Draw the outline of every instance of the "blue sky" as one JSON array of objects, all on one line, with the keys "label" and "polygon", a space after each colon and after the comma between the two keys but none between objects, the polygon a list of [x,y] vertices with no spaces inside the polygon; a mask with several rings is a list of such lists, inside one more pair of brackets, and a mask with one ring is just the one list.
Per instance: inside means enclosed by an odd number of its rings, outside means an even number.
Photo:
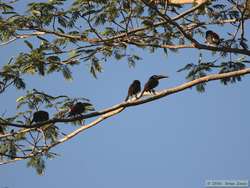
[{"label": "blue sky", "polygon": [[[110,188],[141,187],[147,188],[156,187],[196,188],[204,187],[205,180],[212,179],[250,179],[250,146],[249,106],[250,86],[250,76],[245,76],[242,82],[224,87],[217,81],[208,83],[205,93],[201,94],[194,89],[189,89],[153,102],[130,108],[90,129],[64,144],[52,150],[62,155],[54,159],[47,161],[45,175],[39,177],[32,168],[26,168],[26,161],[21,161],[0,167],[0,187],[16,188],[23,187],[30,188],[59,187],[63,188],[72,187],[89,187],[93,188],[106,187]],[[128,85],[135,79],[140,79],[144,84],[152,74],[165,74],[171,77],[162,81],[157,89],[165,89],[185,82],[184,74],[175,72],[187,63],[196,62],[198,57],[198,50],[182,50],[177,53],[171,53],[167,56],[160,52],[150,54],[145,51],[139,53],[143,56],[143,60],[137,63],[135,68],[129,68],[126,61],[120,61],[110,60],[104,64],[104,71],[95,79],[89,74],[87,65],[83,64],[73,69],[74,81],[65,81],[61,75],[55,73],[45,78],[38,76],[27,76],[29,89],[36,88],[55,95],[67,94],[73,97],[86,97],[90,99],[98,110],[111,106],[122,101],[126,97]],[[24,91],[18,91],[11,89],[0,96],[1,104],[0,113],[6,111],[12,115],[16,113],[15,104],[16,98],[24,94]],[[22,44],[18,42],[7,46],[1,46],[0,53],[5,55],[2,59],[2,63],[11,56],[23,50]]]}]

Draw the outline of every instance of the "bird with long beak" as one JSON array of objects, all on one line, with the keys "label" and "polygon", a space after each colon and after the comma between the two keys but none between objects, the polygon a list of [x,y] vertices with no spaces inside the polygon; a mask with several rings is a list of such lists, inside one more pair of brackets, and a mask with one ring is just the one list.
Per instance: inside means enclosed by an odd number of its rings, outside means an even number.
[{"label": "bird with long beak", "polygon": [[31,122],[31,125],[33,122],[38,123],[43,122],[49,120],[49,113],[45,111],[39,110],[41,111],[38,111],[33,114],[33,118]]},{"label": "bird with long beak", "polygon": [[151,76],[144,86],[144,88],[139,97],[139,98],[143,96],[144,92],[146,92],[155,93],[155,92],[154,88],[158,86],[159,82],[159,80],[164,78],[168,78],[168,76],[160,75],[154,75],[152,76]]},{"label": "bird with long beak", "polygon": [[206,33],[206,37],[205,35],[206,39],[206,43],[209,45],[214,45],[218,46],[220,44],[221,40],[218,34],[210,30],[209,29]]},{"label": "bird with long beak", "polygon": [[126,101],[130,98],[128,97],[132,97],[135,96],[137,100],[137,97],[138,99],[137,94],[140,93],[141,89],[141,84],[139,80],[134,80],[130,86],[129,87],[127,96],[125,100]]},{"label": "bird with long beak", "polygon": [[92,105],[93,104],[88,103],[78,102],[76,104],[71,107],[69,113],[68,117],[73,116],[79,115],[87,111],[93,111],[94,109]]}]

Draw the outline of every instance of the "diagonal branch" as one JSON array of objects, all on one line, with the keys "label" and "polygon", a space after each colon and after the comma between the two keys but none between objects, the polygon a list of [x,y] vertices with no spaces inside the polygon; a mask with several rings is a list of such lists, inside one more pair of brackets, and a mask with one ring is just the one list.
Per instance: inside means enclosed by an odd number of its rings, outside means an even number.
[{"label": "diagonal branch", "polygon": [[[158,92],[154,95],[144,99],[130,101],[128,102],[123,102],[112,107],[103,110],[98,112],[90,113],[92,114],[83,115],[82,118],[88,116],[94,117],[97,116],[93,114],[99,113],[101,116],[95,120],[88,124],[79,128],[52,144],[42,148],[38,153],[31,153],[25,156],[13,159],[14,160],[5,161],[1,162],[0,165],[9,163],[30,158],[39,153],[47,152],[49,150],[56,146],[68,141],[80,133],[94,126],[99,125],[99,123],[106,119],[111,117],[123,111],[126,107],[135,106],[154,101],[167,96],[170,95],[177,93],[190,88],[198,84],[199,84],[211,81],[223,79],[233,77],[242,76],[246,74],[250,74],[250,68],[246,68],[241,70],[226,73],[218,74],[213,74],[188,82],[172,88],[162,90],[162,91]],[[62,122],[64,121],[59,121]]]},{"label": "diagonal branch", "polygon": [[248,50],[236,48],[220,47],[209,46],[201,44],[189,34],[184,30],[182,26],[181,26],[176,22],[169,17],[169,16],[162,13],[157,9],[157,7],[151,5],[144,0],[141,0],[145,3],[144,4],[153,9],[168,23],[174,26],[179,30],[182,35],[192,43],[193,43],[196,48],[201,49],[213,51],[227,52],[231,53],[235,53],[242,54],[250,56],[250,50]]},{"label": "diagonal branch", "polygon": [[203,1],[208,1],[206,0],[150,0],[150,2],[152,2],[156,4],[158,3],[162,3],[177,4],[181,5],[184,4],[192,4],[196,3],[199,4],[205,2]]},{"label": "diagonal branch", "polygon": [[[77,35],[72,35],[49,30],[43,29],[42,28],[36,29],[37,31],[46,33],[47,34],[52,34],[61,37],[63,37],[75,40],[80,40],[84,42],[95,43],[103,42],[107,42],[122,38],[127,36],[133,34],[146,30],[152,27],[157,27],[165,24],[169,22],[165,21],[161,21],[152,25],[151,27],[147,26],[129,30],[128,32],[124,32],[109,38],[105,38],[101,39],[97,38],[82,38],[81,36]],[[178,15],[173,18],[171,19],[175,21],[176,21],[197,10],[198,9],[208,1],[203,1],[205,2],[200,3]]]},{"label": "diagonal branch", "polygon": [[[76,121],[83,120],[99,116],[117,110],[117,109],[126,107],[139,105],[142,104],[153,101],[158,99],[181,91],[192,87],[196,85],[214,80],[218,80],[232,77],[241,76],[246,74],[250,74],[250,68],[246,68],[242,70],[219,74],[213,74],[185,83],[173,88],[166,89],[160,92],[157,92],[157,94],[145,99],[135,100],[133,101],[123,102],[108,108],[98,111],[76,117],[67,119],[62,119],[54,118],[45,122],[32,125],[28,125],[11,123],[5,122],[7,123],[1,123],[1,125],[19,127],[21,127],[29,129],[34,128],[38,128],[50,123],[56,123],[61,122],[63,123]],[[1,135],[0,138],[2,138],[7,136],[14,135],[12,134],[8,135]],[[19,133],[14,133],[17,134]]]}]

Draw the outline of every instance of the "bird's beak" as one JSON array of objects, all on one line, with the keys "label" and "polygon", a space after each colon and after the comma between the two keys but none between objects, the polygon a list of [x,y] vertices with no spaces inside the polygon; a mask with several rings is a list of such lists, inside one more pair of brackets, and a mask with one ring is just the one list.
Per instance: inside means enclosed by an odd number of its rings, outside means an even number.
[{"label": "bird's beak", "polygon": [[164,78],[168,78],[168,76],[161,75],[157,75],[157,79],[159,80]]}]

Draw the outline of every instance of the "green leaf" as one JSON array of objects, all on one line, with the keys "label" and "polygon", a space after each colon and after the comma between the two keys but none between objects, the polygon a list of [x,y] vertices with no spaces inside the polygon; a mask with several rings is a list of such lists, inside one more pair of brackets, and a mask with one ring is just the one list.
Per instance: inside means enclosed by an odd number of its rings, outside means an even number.
[{"label": "green leaf", "polygon": [[51,123],[48,128],[45,128],[44,132],[45,138],[51,140],[52,143],[56,142],[58,137],[58,127],[57,127],[54,125],[51,126]]},{"label": "green leaf", "polygon": [[8,155],[10,155],[12,159],[16,157],[17,149],[14,141],[12,140],[11,139],[9,146],[9,150]]},{"label": "green leaf", "polygon": [[5,154],[8,150],[9,146],[5,143],[3,145],[1,142],[0,147],[0,153],[4,153]]},{"label": "green leaf", "polygon": [[72,80],[73,78],[72,79],[72,74],[69,68],[67,68],[69,67],[65,65],[63,66],[62,67],[62,71],[63,75],[66,80]]},{"label": "green leaf", "polygon": [[25,98],[26,100],[26,97],[24,96],[22,96],[16,99],[17,104],[18,103],[24,101]]},{"label": "green leaf", "polygon": [[63,29],[59,27],[57,27],[57,31],[58,29],[61,33],[65,33]]},{"label": "green leaf", "polygon": [[57,63],[61,61],[60,57],[56,56],[49,56],[48,58],[47,56],[47,61],[51,62],[52,63]]},{"label": "green leaf", "polygon": [[24,39],[25,44],[32,50],[33,50],[33,46],[29,41],[25,40]]},{"label": "green leaf", "polygon": [[35,168],[38,175],[43,175],[44,173],[45,167],[45,163],[41,156],[37,155],[33,157],[27,162],[27,166],[30,167],[31,167]]},{"label": "green leaf", "polygon": [[43,61],[39,61],[37,64],[37,68],[40,75],[44,76],[45,72],[45,63]]},{"label": "green leaf", "polygon": [[96,72],[94,66],[91,66],[90,70],[91,74],[95,77],[93,78],[97,78]]},{"label": "green leaf", "polygon": [[18,140],[24,140],[26,135],[26,132],[21,133],[15,134],[15,139]]},{"label": "green leaf", "polygon": [[201,83],[203,84],[197,84],[196,86],[196,90],[201,93],[205,92],[205,87],[206,83]]},{"label": "green leaf", "polygon": [[17,12],[11,11],[5,11],[7,12],[2,12],[2,14],[17,14]]},{"label": "green leaf", "polygon": [[189,64],[188,64],[184,67],[178,70],[177,71],[177,72],[181,72],[187,70],[189,70],[195,66],[195,65],[191,63]]},{"label": "green leaf", "polygon": [[14,79],[13,82],[16,88],[19,89],[25,89],[26,86],[24,81],[23,80],[23,79],[17,77],[17,78]]},{"label": "green leaf", "polygon": [[50,42],[46,39],[40,36],[36,36],[37,38],[45,42],[49,43]]},{"label": "green leaf", "polygon": [[58,16],[58,23],[62,26],[66,28],[67,26],[67,20],[64,18],[60,16],[59,18]]},{"label": "green leaf", "polygon": [[75,57],[77,55],[77,51],[75,50],[71,50],[68,54],[70,58]]}]

